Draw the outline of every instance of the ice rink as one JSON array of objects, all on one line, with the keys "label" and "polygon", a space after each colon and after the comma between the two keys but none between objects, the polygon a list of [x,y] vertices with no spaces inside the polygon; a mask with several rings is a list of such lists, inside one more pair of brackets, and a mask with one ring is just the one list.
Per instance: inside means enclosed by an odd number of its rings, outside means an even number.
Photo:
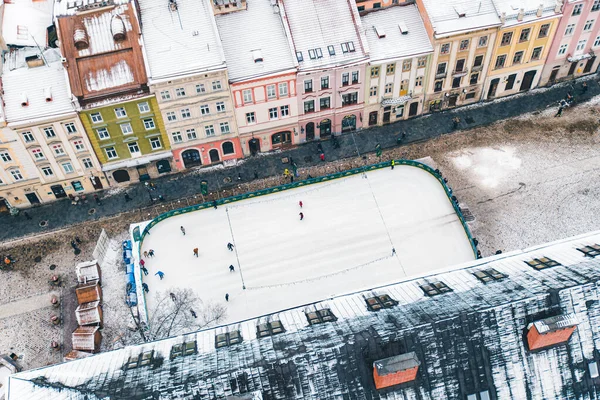
[{"label": "ice rink", "polygon": [[[234,322],[325,299],[332,296],[374,287],[474,259],[467,236],[440,183],[427,172],[415,167],[398,166],[393,170],[388,168],[247,200],[169,218],[153,227],[143,243],[143,250],[154,249],[156,256],[145,261],[150,274],[143,278],[151,290],[146,296],[148,312],[153,309],[155,292],[177,287],[191,287],[204,302],[220,302],[227,305],[227,322]],[[154,275],[159,269],[165,273],[163,281]],[[227,249],[228,241],[234,244],[234,252]],[[195,247],[199,248],[199,258],[192,255]],[[235,265],[235,272],[230,272],[229,265]],[[304,220],[300,221],[299,212],[304,213]],[[179,229],[185,227],[185,236]]]}]

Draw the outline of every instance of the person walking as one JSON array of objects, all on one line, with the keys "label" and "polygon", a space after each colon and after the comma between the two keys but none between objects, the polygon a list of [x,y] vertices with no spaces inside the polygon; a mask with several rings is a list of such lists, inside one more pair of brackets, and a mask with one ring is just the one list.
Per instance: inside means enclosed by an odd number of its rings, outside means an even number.
[{"label": "person walking", "polygon": [[170,295],[171,300],[174,302],[176,302],[176,298],[175,294],[171,292]]},{"label": "person walking", "polygon": [[163,281],[164,274],[163,272],[159,270],[159,271],[155,273],[155,276],[158,275],[161,281],[162,279]]},{"label": "person walking", "polygon": [[301,209],[303,206],[303,202],[301,201],[299,201],[299,205]]},{"label": "person walking", "polygon": [[148,252],[148,255],[153,258],[155,254],[154,250],[152,249],[151,248]]},{"label": "person walking", "polygon": [[93,196],[95,201],[97,204],[98,205],[102,205],[102,202],[97,194],[94,194]]},{"label": "person walking", "polygon": [[140,267],[143,273],[147,276],[149,272],[148,271],[146,267],[144,266],[142,266]]},{"label": "person walking", "polygon": [[132,199],[128,193],[127,194],[126,192],[124,197],[126,202],[128,202],[132,200]]},{"label": "person walking", "polygon": [[227,246],[228,250],[233,251],[234,245],[232,243],[228,242]]},{"label": "person walking", "polygon": [[181,225],[180,229],[183,235],[185,236],[186,234],[185,228],[182,226]]},{"label": "person walking", "polygon": [[587,82],[583,82],[582,86],[582,90],[581,93],[584,94],[586,93],[588,89],[588,86]]},{"label": "person walking", "polygon": [[394,247],[392,249],[392,256],[396,254],[396,251]]},{"label": "person walking", "polygon": [[453,125],[453,130],[456,130],[458,127],[461,120],[458,116],[457,116],[452,119]]},{"label": "person walking", "polygon": [[561,106],[563,105],[559,106],[558,110],[554,117],[561,117],[562,115],[563,110],[563,106]]},{"label": "person walking", "polygon": [[23,213],[26,219],[28,220],[32,220],[32,218],[28,213],[26,210],[24,213]]},{"label": "person walking", "polygon": [[319,157],[320,157],[320,160],[324,162],[325,161],[325,157],[324,153],[321,153]]},{"label": "person walking", "polygon": [[301,222],[303,220],[304,216],[304,215],[301,211],[299,214]]},{"label": "person walking", "polygon": [[230,265],[229,268],[230,272],[234,272],[235,271],[235,267],[232,265]]},{"label": "person walking", "polygon": [[226,293],[225,298],[228,303],[229,300],[229,295],[230,294]]},{"label": "person walking", "polygon": [[198,253],[199,249],[198,248],[194,248],[193,251],[193,255],[196,257],[198,257]]},{"label": "person walking", "polygon": [[190,314],[191,312],[192,317],[197,318],[197,314],[196,313],[194,310],[190,309]]},{"label": "person walking", "polygon": [[147,293],[149,292],[149,288],[147,284],[146,283],[142,283],[142,287],[144,292]]},{"label": "person walking", "polygon": [[143,254],[144,258],[148,258],[148,251],[144,251]]}]

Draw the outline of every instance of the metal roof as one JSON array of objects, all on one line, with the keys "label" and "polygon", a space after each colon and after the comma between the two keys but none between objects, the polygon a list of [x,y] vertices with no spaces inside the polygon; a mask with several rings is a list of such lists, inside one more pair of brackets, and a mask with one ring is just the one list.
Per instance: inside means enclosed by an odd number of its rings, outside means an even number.
[{"label": "metal roof", "polygon": [[448,36],[454,34],[501,25],[501,22],[492,0],[481,0],[477,1],[469,0],[423,0],[429,18],[435,32],[436,36]]}]

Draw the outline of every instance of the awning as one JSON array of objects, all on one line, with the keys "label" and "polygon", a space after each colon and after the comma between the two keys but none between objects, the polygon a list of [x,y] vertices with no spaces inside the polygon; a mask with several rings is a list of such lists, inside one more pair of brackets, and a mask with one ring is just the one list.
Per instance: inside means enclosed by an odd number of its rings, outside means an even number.
[{"label": "awning", "polygon": [[389,99],[383,99],[381,103],[381,105],[385,106],[388,105],[400,105],[404,104],[410,100],[412,99],[412,97],[407,95],[399,97]]},{"label": "awning", "polygon": [[594,53],[590,51],[591,52],[575,56],[571,56],[567,57],[567,61],[572,63],[573,62],[577,62],[582,60],[587,59],[594,57]]},{"label": "awning", "polygon": [[102,171],[106,172],[118,169],[129,168],[147,164],[153,161],[174,157],[171,151],[161,152],[162,153],[153,154],[125,160],[112,163],[102,166]]}]

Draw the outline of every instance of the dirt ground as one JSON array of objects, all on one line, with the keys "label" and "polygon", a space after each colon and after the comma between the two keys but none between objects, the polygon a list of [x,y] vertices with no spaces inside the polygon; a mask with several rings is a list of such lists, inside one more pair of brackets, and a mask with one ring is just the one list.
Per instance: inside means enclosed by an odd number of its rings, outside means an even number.
[{"label": "dirt ground", "polygon": [[[526,247],[598,229],[594,218],[600,211],[600,188],[597,184],[600,167],[598,124],[600,113],[597,106],[600,100],[595,99],[588,103],[564,111],[562,118],[553,118],[556,108],[526,115],[489,126],[442,136],[426,142],[385,150],[381,159],[402,158],[416,159],[429,156],[436,162],[460,201],[468,206],[476,219],[470,226],[484,256],[501,249],[505,251]],[[23,368],[28,369],[58,362],[69,349],[71,333],[75,328],[73,311],[76,307],[74,266],[79,262],[89,260],[102,228],[114,239],[111,245],[117,253],[131,223],[149,219],[165,211],[202,201],[197,198],[158,205],[150,209],[138,210],[107,219],[87,223],[46,235],[0,244],[0,254],[10,254],[18,260],[13,271],[0,271],[3,284],[0,289],[0,353],[16,353]],[[104,312],[105,320],[103,349],[119,347],[119,334],[130,323],[123,297],[125,278],[122,264],[117,260],[108,264],[104,273]],[[373,153],[366,158],[355,158],[298,170],[301,176],[317,176],[380,161]],[[284,177],[275,177],[256,181],[222,193],[221,197],[272,186],[283,183]],[[62,303],[58,311],[49,302],[51,288],[47,282],[54,273],[60,275],[65,282],[59,290]],[[75,256],[69,242],[77,235],[82,241],[81,254]],[[49,317],[59,311],[64,323],[58,328],[49,323]],[[50,350],[52,339],[62,343],[61,351]],[[22,307],[22,312],[15,315],[15,306]],[[37,301],[36,307],[27,302],[30,298]]]}]

